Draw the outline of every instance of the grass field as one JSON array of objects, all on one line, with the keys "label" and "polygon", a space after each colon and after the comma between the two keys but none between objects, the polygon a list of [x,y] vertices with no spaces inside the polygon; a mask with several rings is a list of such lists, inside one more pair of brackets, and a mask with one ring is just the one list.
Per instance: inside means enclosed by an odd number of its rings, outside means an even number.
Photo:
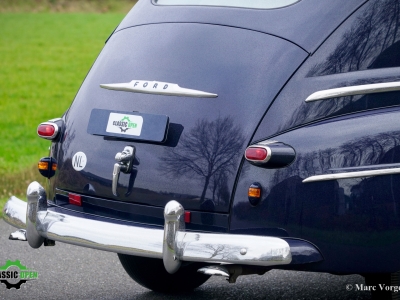
[{"label": "grass field", "polygon": [[0,13],[0,27],[2,32],[0,36],[0,171],[0,208],[2,208],[7,198],[12,194],[22,196],[26,191],[27,183],[33,180],[43,180],[35,166],[40,157],[47,155],[50,142],[37,137],[36,128],[39,123],[62,115],[69,106],[86,74],[103,46],[106,39],[124,17],[125,13],[109,13],[103,14],[87,13]]},{"label": "grass field", "polygon": [[117,12],[126,13],[136,2],[136,0],[1,0],[0,13],[5,12],[27,12],[31,13],[44,12],[94,12],[98,13]]}]

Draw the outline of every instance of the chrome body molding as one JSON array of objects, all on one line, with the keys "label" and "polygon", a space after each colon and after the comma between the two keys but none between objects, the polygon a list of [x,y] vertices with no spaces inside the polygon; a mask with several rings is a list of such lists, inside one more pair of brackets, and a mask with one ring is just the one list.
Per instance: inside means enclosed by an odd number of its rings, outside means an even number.
[{"label": "chrome body molding", "polygon": [[[165,228],[152,228],[114,223],[77,217],[48,210],[45,190],[36,182],[32,182],[28,189],[28,204],[14,197],[8,201],[4,210],[5,220],[11,225],[17,227],[24,224],[25,212],[27,216],[27,236],[29,244],[33,247],[40,247],[45,238],[51,240],[102,250],[131,255],[163,259],[168,272],[172,273],[178,269],[181,261],[224,263],[231,263],[248,265],[267,266],[290,264],[292,260],[290,246],[285,240],[275,237],[255,236],[231,234],[216,234],[200,232],[185,232],[182,224],[184,212],[183,208],[177,201],[170,201],[165,208]],[[25,211],[21,209],[25,204]]]},{"label": "chrome body molding", "polygon": [[378,169],[365,171],[347,172],[339,173],[327,174],[312,176],[307,178],[302,181],[304,183],[321,181],[334,180],[341,179],[358,178],[385,175],[400,174],[400,168],[391,168],[389,169]]},{"label": "chrome body molding", "polygon": [[324,90],[318,91],[310,95],[304,102],[310,102],[319,100],[323,100],[332,98],[348,96],[355,95],[361,95],[366,94],[387,92],[396,91],[400,91],[400,82],[389,82],[385,83],[380,83],[361,85],[344,87]]},{"label": "chrome body molding", "polygon": [[125,83],[104,84],[100,84],[100,87],[111,90],[132,92],[163,95],[176,96],[194,97],[203,98],[214,98],[219,95],[211,93],[190,89],[180,87],[178,84],[163,82],[152,81],[136,80],[132,80],[131,82]]},{"label": "chrome body molding", "polygon": [[262,141],[256,144],[257,145],[268,145],[278,143],[278,141],[274,140],[264,140],[266,141]]}]

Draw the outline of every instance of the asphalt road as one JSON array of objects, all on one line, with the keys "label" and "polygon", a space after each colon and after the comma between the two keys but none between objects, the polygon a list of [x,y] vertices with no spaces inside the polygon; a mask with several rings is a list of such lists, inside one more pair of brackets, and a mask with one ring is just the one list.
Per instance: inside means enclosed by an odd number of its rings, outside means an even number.
[{"label": "asphalt road", "polygon": [[357,275],[345,276],[337,276],[326,274],[273,270],[262,276],[254,275],[239,277],[236,284],[230,284],[221,277],[213,277],[192,293],[183,295],[164,295],[155,293],[144,288],[134,282],[124,271],[118,259],[116,254],[59,243],[52,247],[42,247],[38,249],[31,249],[27,242],[13,241],[8,240],[9,233],[15,229],[0,219],[0,267],[5,264],[7,260],[20,260],[23,265],[38,272],[38,279],[24,283],[19,290],[6,288],[5,284],[0,283],[0,299],[116,299],[137,299],[141,300],[160,299],[300,299],[370,299],[370,293],[352,290],[348,292],[345,286],[365,283],[363,277]]}]

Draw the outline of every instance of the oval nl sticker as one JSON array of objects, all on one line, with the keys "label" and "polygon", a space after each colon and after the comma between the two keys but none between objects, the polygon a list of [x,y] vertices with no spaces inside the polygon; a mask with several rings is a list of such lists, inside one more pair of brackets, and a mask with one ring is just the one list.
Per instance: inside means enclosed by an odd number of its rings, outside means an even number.
[{"label": "oval nl sticker", "polygon": [[80,171],[84,169],[86,165],[87,161],[87,157],[86,157],[85,153],[81,152],[77,152],[73,157],[72,160],[72,164],[73,168],[77,171]]}]

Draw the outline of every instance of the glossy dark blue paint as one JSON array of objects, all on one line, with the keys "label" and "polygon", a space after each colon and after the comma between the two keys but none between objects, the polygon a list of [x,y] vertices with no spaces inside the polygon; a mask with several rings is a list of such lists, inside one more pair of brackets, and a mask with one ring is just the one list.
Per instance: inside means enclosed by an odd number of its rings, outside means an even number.
[{"label": "glossy dark blue paint", "polygon": [[[227,213],[238,167],[245,149],[260,119],[280,89],[307,56],[306,52],[289,42],[263,33],[228,27],[200,24],[164,24],[135,27],[117,32],[110,39],[88,75],[66,117],[66,133],[58,154],[58,173],[53,183],[57,188],[82,194],[86,193],[85,186],[92,184],[95,196],[122,201],[162,207],[172,199],[179,201],[185,209]],[[87,133],[91,109],[98,109],[167,115],[171,123],[181,126],[182,132],[177,131],[161,145],[107,138]],[[219,94],[217,98],[192,98],[134,93],[101,89],[99,85],[105,83],[128,82],[135,79],[152,80],[176,83],[183,87]],[[123,150],[126,145],[132,145],[137,149],[133,174],[120,174],[118,191],[119,197],[114,196],[110,187],[115,154]],[[84,170],[78,172],[73,169],[71,160],[74,154],[80,151],[85,152],[88,161]]]},{"label": "glossy dark blue paint", "polygon": [[308,52],[313,53],[328,36],[350,15],[367,0],[354,0],[350,1],[342,0],[331,1],[309,0],[302,0],[290,6],[278,9],[266,10],[219,7],[195,6],[165,6],[153,5],[150,0],[141,0],[120,24],[116,31],[122,30],[129,27],[151,24],[174,23],[188,23],[211,24],[247,29],[266,33],[280,37],[296,44]]},{"label": "glossy dark blue paint", "polygon": [[[394,175],[304,183],[303,179],[315,175],[345,172],[352,168],[374,169],[378,165],[397,165],[400,161],[400,146],[398,121],[400,117],[400,108],[393,108],[372,111],[344,117],[336,118],[311,125],[279,135],[273,138],[296,148],[296,160],[289,168],[269,170],[255,167],[245,162],[237,187],[231,215],[231,233],[236,231],[252,233],[254,228],[284,228],[289,236],[302,238],[318,246],[325,260],[314,269],[326,272],[357,273],[394,271],[400,269],[400,263],[395,255],[400,249],[400,192],[398,183],[400,175]],[[248,203],[246,189],[255,179],[263,185],[263,200],[257,207],[253,207]],[[371,257],[367,265],[364,259]]]},{"label": "glossy dark blue paint", "polygon": [[400,24],[397,20],[399,13],[398,9],[399,1],[385,0],[383,1],[370,1],[354,14],[323,44],[319,50],[305,62],[281,93],[267,113],[253,139],[255,141],[269,137],[285,130],[329,117],[366,110],[392,106],[400,104],[400,97],[398,92],[360,96],[350,96],[338,98],[333,101],[317,101],[309,104],[304,101],[307,97],[316,91],[354,85],[395,81],[400,81],[400,57],[398,49],[400,41]]},{"label": "glossy dark blue paint", "polygon": [[[390,175],[309,183],[301,182],[309,176],[400,165],[399,139],[400,93],[395,92],[346,97],[310,103],[303,101],[316,91],[338,87],[400,80],[400,73],[398,0],[365,1],[333,1],[303,0],[294,5],[276,10],[263,10],[211,7],[157,6],[146,0],[141,0],[123,21],[111,37],[88,75],[65,118],[65,131],[59,143],[53,143],[51,153],[59,164],[56,176],[51,179],[50,197],[57,205],[54,209],[88,218],[96,218],[113,222],[136,222],[151,226],[162,226],[162,207],[172,199],[179,201],[184,208],[191,211],[193,223],[187,229],[282,237],[290,244],[295,263],[300,269],[344,274],[394,272],[400,269],[397,254],[400,250],[400,198],[399,175]],[[166,142],[159,144],[86,134],[91,109],[102,109],[168,115],[171,123]],[[99,84],[127,82],[134,79],[172,82],[184,87],[219,94],[215,99],[172,97],[102,90]],[[252,165],[243,159],[246,146],[271,138],[294,149],[297,157],[287,168],[267,169]],[[115,154],[132,142],[137,151],[132,175],[121,174],[118,198],[111,194],[111,181]],[[249,203],[247,190],[256,181],[263,187],[262,201],[254,207]],[[78,151],[84,151],[88,158],[87,167],[80,173],[72,168],[71,157]],[[84,206],[80,208],[66,204],[65,194],[70,191],[83,195]],[[209,163],[211,149],[218,155],[229,159],[218,165]],[[291,265],[282,268],[296,268]]]}]

